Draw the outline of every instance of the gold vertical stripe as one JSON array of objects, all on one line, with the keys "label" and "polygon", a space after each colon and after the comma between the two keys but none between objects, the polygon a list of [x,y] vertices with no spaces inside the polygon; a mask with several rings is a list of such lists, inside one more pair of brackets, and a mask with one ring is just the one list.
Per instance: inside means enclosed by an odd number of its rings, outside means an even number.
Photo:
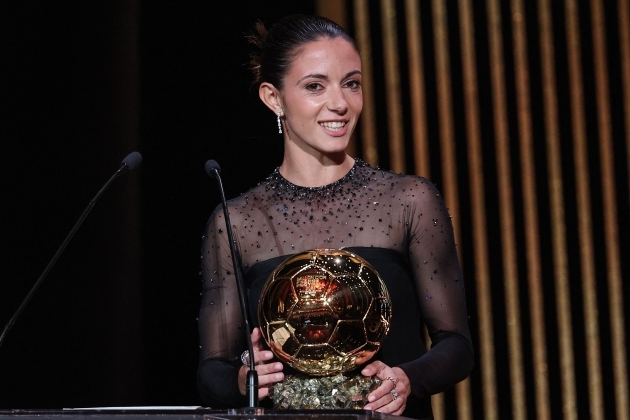
[{"label": "gold vertical stripe", "polygon": [[[625,126],[626,150],[626,160],[628,168],[628,179],[630,182],[630,25],[627,24],[630,22],[630,0],[618,0],[618,9],[620,33],[621,66],[623,94],[623,103],[625,116],[624,120]],[[618,417],[621,418],[625,417],[630,419],[630,409],[628,406],[628,395],[630,395],[630,390],[628,390],[628,379],[626,376],[625,381],[625,397],[620,397],[624,400],[625,407],[618,411]],[[621,351],[626,354],[620,354],[626,364],[629,356],[627,347],[623,346]],[[625,327],[621,326],[621,332],[626,331]],[[623,297],[623,292],[618,295]],[[627,366],[624,372],[627,374]]]},{"label": "gold vertical stripe", "polygon": [[383,50],[384,54],[386,94],[388,129],[389,137],[387,140],[390,147],[390,164],[391,168],[394,172],[401,173],[406,172],[403,133],[402,108],[400,101],[401,94],[400,85],[400,74],[398,58],[398,46],[396,20],[396,10],[394,0],[381,0],[381,12],[383,28]]},{"label": "gold vertical stripe", "polygon": [[[339,1],[337,0],[316,0],[315,3],[316,14],[330,19],[338,24],[347,30],[348,28],[348,23],[346,7],[346,0]],[[351,156],[357,156],[356,137],[356,133],[353,134],[345,151]]]},{"label": "gold vertical stripe", "polygon": [[611,330],[613,373],[617,418],[629,418],[628,397],[628,385],[627,366],[625,356],[625,343],[623,303],[623,290],[621,282],[621,265],[619,257],[619,242],[617,234],[618,224],[615,188],[614,154],[612,142],[612,131],[610,115],[610,105],[608,93],[608,70],[606,52],[605,25],[601,1],[595,0],[590,0],[592,24],[595,78],[600,159],[602,190],[604,229],[609,297],[609,311]]},{"label": "gold vertical stripe", "polygon": [[581,74],[579,30],[577,0],[565,0],[570,90],[575,169],[580,255],[580,261],[582,276],[582,294],[584,308],[586,343],[587,365],[590,412],[593,419],[603,419],[603,403],[597,308],[593,244],[591,240],[593,232],[591,219],[592,215],[590,202],[589,169],[587,155],[585,117],[583,98],[583,83]]},{"label": "gold vertical stripe", "polygon": [[376,134],[376,124],[373,76],[372,65],[372,53],[370,39],[369,10],[367,3],[361,0],[354,0],[354,19],[356,31],[356,40],[362,56],[363,111],[360,120],[362,148],[363,152],[363,159],[370,164],[374,166],[379,166],[378,152]]},{"label": "gold vertical stripe", "polygon": [[[441,170],[444,186],[442,190],[445,201],[449,209],[454,227],[456,242],[460,243],[458,191],[456,174],[455,155],[453,126],[454,122],[452,109],[449,50],[448,27],[444,2],[440,0],[433,0],[432,5],[436,75],[440,149],[442,153],[441,158]],[[441,413],[442,418],[444,417],[443,398],[440,394],[434,398]]]},{"label": "gold vertical stripe", "polygon": [[[536,175],[534,158],[529,74],[528,69],[525,11],[523,5],[523,0],[511,0],[514,63],[515,73],[517,114],[521,167],[522,172],[521,183],[523,198],[527,270],[527,280],[529,287],[529,297],[531,332],[531,339],[533,350],[533,372],[536,413],[535,418],[542,420],[550,420],[549,401],[548,397],[549,389],[547,371],[547,355],[546,348],[544,306],[540,249],[539,242],[540,238],[539,229],[537,192],[535,183]],[[526,415],[525,407],[519,407],[518,417],[524,419]],[[521,396],[525,395],[524,388],[524,382],[518,391]]]},{"label": "gold vertical stripe", "polygon": [[560,135],[555,70],[555,55],[553,39],[553,29],[551,17],[551,0],[538,0],[538,15],[539,23],[545,131],[549,185],[552,239],[552,246],[556,299],[556,312],[558,320],[559,350],[563,418],[571,420],[577,419],[575,376],[574,369],[573,336],[568,268],[568,254],[566,246],[566,233],[565,208],[563,196],[562,161],[560,145]]},{"label": "gold vertical stripe", "polygon": [[[515,385],[512,389],[513,415],[517,418],[525,409],[523,399],[523,394],[517,394],[523,388],[521,371],[522,363],[522,341],[520,335],[520,306],[518,296],[518,277],[515,240],[514,213],[511,185],[512,176],[511,169],[507,112],[506,89],[504,67],[501,14],[498,0],[489,0],[487,4],[491,82],[496,150],[500,213],[501,239],[503,255],[503,270],[505,290],[510,376]],[[484,387],[484,393],[488,393],[488,401],[487,418],[497,418],[497,412],[496,389],[491,393]]]},{"label": "gold vertical stripe", "polygon": [[415,174],[430,178],[430,170],[426,110],[426,95],[424,87],[424,66],[422,56],[422,43],[420,19],[420,11],[416,0],[405,0],[406,32],[408,45],[409,67],[410,99],[413,143],[414,151],[414,159],[416,167]]},{"label": "gold vertical stripe", "polygon": [[[480,337],[480,348],[489,350],[482,350],[482,360],[487,353],[491,361],[494,356],[494,338],[492,318],[492,306],[489,265],[484,181],[480,122],[475,51],[475,33],[473,20],[472,7],[468,0],[458,0],[459,13],[460,39],[462,55],[462,71],[468,158],[472,224],[475,279],[478,307],[482,309],[478,312]],[[473,416],[470,383],[468,379],[456,385],[458,416],[459,420],[472,420]],[[496,387],[493,381],[491,388]],[[494,372],[489,376],[494,377]]]},{"label": "gold vertical stripe", "polygon": [[630,25],[627,24],[630,22],[630,0],[618,0],[619,33],[620,47],[621,71],[622,84],[623,94],[625,134],[626,148],[626,159],[628,170],[628,180],[630,180]]},{"label": "gold vertical stripe", "polygon": [[315,4],[316,14],[322,16],[326,17],[332,20],[347,30],[347,19],[346,6],[345,0],[340,1],[338,0],[316,0]]},{"label": "gold vertical stripe", "polygon": [[[630,0],[618,0],[619,31],[621,68],[621,75],[622,81],[625,131],[626,149],[626,160],[628,168],[628,180],[630,180],[630,25],[627,24],[630,22]],[[621,417],[618,413],[618,418],[625,418],[630,418],[630,408],[628,408],[628,396],[630,392],[628,389],[627,379],[626,377],[625,393],[625,397],[622,397],[625,405],[626,406],[617,412],[621,412]],[[622,353],[621,357],[625,357],[623,360],[627,363],[627,358],[629,355],[626,347],[622,347],[622,351],[626,353],[625,356]],[[622,332],[626,329],[622,327]],[[624,295],[620,292],[619,296]],[[623,372],[627,373],[627,369]],[[620,350],[615,349],[616,352]]]},{"label": "gold vertical stripe", "polygon": [[434,26],[435,52],[438,112],[441,155],[442,176],[444,184],[444,197],[452,217],[457,243],[461,243],[460,239],[459,218],[459,206],[456,157],[454,131],[453,132],[454,122],[452,104],[451,81],[449,51],[448,26],[444,0],[433,0],[432,7]]}]

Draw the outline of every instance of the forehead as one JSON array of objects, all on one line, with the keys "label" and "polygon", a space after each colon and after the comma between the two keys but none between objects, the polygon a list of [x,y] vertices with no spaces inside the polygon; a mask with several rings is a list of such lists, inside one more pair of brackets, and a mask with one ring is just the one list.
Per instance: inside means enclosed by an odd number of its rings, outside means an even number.
[{"label": "forehead", "polygon": [[354,70],[361,70],[361,60],[359,54],[351,43],[341,37],[331,38],[321,38],[303,45],[297,52],[291,63],[287,77],[301,77],[300,74],[305,73],[305,74],[314,73],[327,75],[332,72],[339,71],[344,74]]}]

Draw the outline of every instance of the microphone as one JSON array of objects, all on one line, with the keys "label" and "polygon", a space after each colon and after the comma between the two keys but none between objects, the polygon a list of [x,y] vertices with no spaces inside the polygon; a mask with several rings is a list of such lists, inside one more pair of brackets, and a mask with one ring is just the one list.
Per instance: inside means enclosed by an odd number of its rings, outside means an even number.
[{"label": "microphone", "polygon": [[0,336],[0,346],[2,345],[8,332],[12,327],[17,319],[54,265],[88,214],[95,204],[97,200],[113,181],[124,172],[133,170],[142,162],[142,155],[135,151],[125,157],[121,163],[120,167],[98,192],[94,198],[90,202],[76,223],[36,282],[11,319],[9,320]]},{"label": "microphone", "polygon": [[214,160],[208,160],[205,165],[205,169],[208,175],[216,179],[219,186],[227,231],[237,285],[242,315],[245,326],[244,331],[249,353],[249,370],[247,374],[246,393],[248,401],[248,408],[254,408],[258,407],[258,377],[255,368],[253,345],[251,338],[251,332],[249,318],[246,303],[244,282],[241,271],[240,258],[238,254],[233,236],[232,227],[229,217],[223,186],[220,175],[220,165]]}]

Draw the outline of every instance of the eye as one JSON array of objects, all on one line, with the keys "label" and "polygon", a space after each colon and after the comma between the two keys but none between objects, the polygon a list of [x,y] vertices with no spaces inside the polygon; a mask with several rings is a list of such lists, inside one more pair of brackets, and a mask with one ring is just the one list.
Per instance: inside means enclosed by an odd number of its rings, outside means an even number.
[{"label": "eye", "polygon": [[345,83],[345,86],[349,88],[353,91],[355,91],[359,90],[361,86],[361,82],[358,80],[353,80],[350,80]]},{"label": "eye", "polygon": [[320,83],[310,83],[305,86],[305,88],[308,90],[312,92],[315,92],[324,88],[323,87]]}]

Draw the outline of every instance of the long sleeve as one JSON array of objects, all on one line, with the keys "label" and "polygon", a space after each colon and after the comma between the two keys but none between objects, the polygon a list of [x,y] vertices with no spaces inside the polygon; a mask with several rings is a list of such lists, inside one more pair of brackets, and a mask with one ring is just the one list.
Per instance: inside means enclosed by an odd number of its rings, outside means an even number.
[{"label": "long sleeve", "polygon": [[409,185],[407,191],[417,191],[422,199],[415,197],[406,208],[404,217],[409,227],[408,238],[409,256],[422,316],[432,342],[430,350],[420,358],[400,366],[410,378],[413,394],[420,397],[437,393],[449,388],[469,375],[474,363],[474,354],[468,324],[464,283],[458,260],[451,219],[437,189],[431,183],[425,183],[420,191]]},{"label": "long sleeve", "polygon": [[242,321],[237,288],[222,208],[218,206],[211,216],[202,239],[201,262],[201,273],[202,281],[201,304],[198,323],[200,342],[200,362],[198,370],[198,388],[204,404],[214,407],[229,407],[242,406],[246,399],[238,392],[237,375],[240,364],[239,356],[245,345],[241,325]]}]

